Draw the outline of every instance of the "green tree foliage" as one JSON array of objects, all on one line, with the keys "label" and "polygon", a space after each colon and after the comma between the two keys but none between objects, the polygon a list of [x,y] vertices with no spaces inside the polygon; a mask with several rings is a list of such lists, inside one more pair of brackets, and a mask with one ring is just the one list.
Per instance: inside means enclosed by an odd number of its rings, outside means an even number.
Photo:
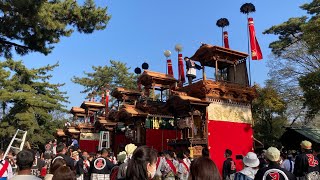
[{"label": "green tree foliage", "polygon": [[[313,2],[302,5],[301,8],[307,12],[307,16],[290,18],[285,22],[281,24],[273,26],[265,31],[264,33],[278,35],[278,39],[270,44],[274,58],[269,63],[270,71],[269,75],[273,81],[273,85],[284,99],[287,103],[288,107],[287,115],[291,121],[302,120],[306,124],[311,120],[305,117],[312,117],[310,113],[315,114],[314,107],[311,113],[309,108],[315,105],[304,97],[308,97],[306,89],[300,86],[305,83],[299,83],[299,79],[303,79],[306,82],[304,77],[311,77],[313,73],[317,72],[320,67],[320,35],[319,31],[320,27],[320,20],[319,16],[320,10],[319,6],[320,4],[320,0],[313,0]],[[320,95],[313,97],[316,99],[320,98]],[[320,94],[320,90],[318,90],[318,94]]]},{"label": "green tree foliage", "polygon": [[123,63],[119,61],[110,60],[110,66],[106,65],[104,66],[92,66],[93,72],[84,72],[85,76],[86,77],[73,77],[72,80],[74,83],[82,85],[85,89],[80,93],[89,93],[94,92],[94,95],[98,95],[102,94],[103,90],[107,85],[110,90],[111,90],[117,87],[123,87],[129,89],[137,89],[137,76],[133,73],[129,72],[130,68],[127,67],[126,63]]},{"label": "green tree foliage", "polygon": [[255,121],[254,126],[255,137],[263,142],[265,146],[278,146],[279,144],[278,140],[282,134],[283,134],[284,130],[283,126],[287,125],[288,121],[285,115],[286,108],[286,104],[284,100],[280,96],[270,83],[267,83],[266,87],[263,88],[256,85],[257,92],[259,97],[253,101],[252,111],[253,113],[253,117]]},{"label": "green tree foliage", "polygon": [[5,107],[8,107],[2,116],[0,123],[0,139],[3,138],[11,139],[16,130],[17,129],[28,130],[28,141],[32,143],[45,143],[45,140],[52,139],[55,129],[63,124],[53,120],[52,112],[57,111],[65,111],[65,106],[62,104],[67,102],[67,98],[65,96],[66,92],[62,92],[58,89],[64,84],[53,84],[49,83],[51,76],[49,73],[59,64],[44,66],[46,67],[28,69],[21,61],[16,62],[10,59],[0,63],[0,100]]},{"label": "green tree foliage", "polygon": [[110,18],[106,13],[107,12],[107,8],[96,7],[93,0],[86,0],[83,5],[79,5],[76,0],[0,0],[0,56],[4,56],[8,58],[12,57],[12,50],[14,50],[17,54],[24,55],[30,52],[39,52],[46,55],[50,53],[54,47],[53,45],[59,42],[62,37],[68,37],[73,33],[74,29],[81,33],[91,33],[95,30],[101,30],[105,28]]}]

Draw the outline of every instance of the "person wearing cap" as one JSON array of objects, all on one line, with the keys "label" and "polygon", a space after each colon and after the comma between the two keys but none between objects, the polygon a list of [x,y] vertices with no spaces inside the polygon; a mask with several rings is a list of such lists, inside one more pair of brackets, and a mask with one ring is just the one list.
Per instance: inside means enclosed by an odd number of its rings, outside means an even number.
[{"label": "person wearing cap", "polygon": [[252,152],[248,152],[246,156],[243,159],[243,163],[245,166],[245,168],[244,169],[240,171],[235,174],[235,180],[252,180],[254,179],[256,174],[258,170],[258,165],[259,167],[260,162],[256,154]]},{"label": "person wearing cap", "polygon": [[265,158],[266,157],[268,162],[268,166],[263,168],[259,169],[254,179],[255,180],[272,180],[276,179],[281,180],[296,180],[296,177],[291,173],[285,169],[280,167],[280,165],[279,163],[281,159],[280,156],[280,152],[277,148],[273,147],[269,147],[271,148],[268,148],[265,154]]},{"label": "person wearing cap", "polygon": [[118,179],[124,179],[126,176],[126,172],[129,160],[130,160],[134,151],[136,150],[137,146],[131,143],[125,146],[125,150],[126,158],[124,159],[124,163],[123,163],[119,166],[119,170],[117,176]]},{"label": "person wearing cap", "polygon": [[311,176],[315,176],[317,175],[313,173],[317,173],[318,174],[318,178],[320,179],[319,172],[319,159],[313,155],[312,148],[312,143],[308,141],[305,140],[300,143],[302,153],[296,157],[295,161],[294,172],[297,178],[303,179],[306,177]]},{"label": "person wearing cap", "polygon": [[186,62],[186,67],[187,71],[186,76],[187,76],[189,85],[193,84],[192,83],[192,80],[196,78],[196,69],[200,70],[201,68],[202,70],[202,67],[198,65],[192,60],[187,57],[184,57],[184,59]]},{"label": "person wearing cap", "polygon": [[228,149],[226,149],[224,155],[226,159],[223,164],[222,174],[223,176],[223,180],[233,180],[234,178],[234,176],[236,172],[236,167],[235,163],[231,157],[232,153],[232,151]]}]

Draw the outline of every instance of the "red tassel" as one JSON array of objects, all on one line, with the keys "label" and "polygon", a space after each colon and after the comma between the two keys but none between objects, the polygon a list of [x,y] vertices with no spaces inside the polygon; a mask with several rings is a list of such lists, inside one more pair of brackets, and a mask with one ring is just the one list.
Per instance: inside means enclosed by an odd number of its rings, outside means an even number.
[{"label": "red tassel", "polygon": [[229,49],[229,45],[228,36],[228,32],[226,31],[223,32],[224,42],[224,47]]},{"label": "red tassel", "polygon": [[168,75],[173,76],[171,77],[175,76],[173,74],[172,62],[169,58],[167,61]]},{"label": "red tassel", "polygon": [[178,56],[178,68],[179,76],[179,80],[183,83],[185,82],[184,67],[183,61],[182,54],[179,53]]},{"label": "red tassel", "polygon": [[260,48],[259,44],[256,38],[254,25],[253,18],[248,18],[249,32],[250,43],[251,51],[252,60],[259,60],[263,59],[262,52]]}]

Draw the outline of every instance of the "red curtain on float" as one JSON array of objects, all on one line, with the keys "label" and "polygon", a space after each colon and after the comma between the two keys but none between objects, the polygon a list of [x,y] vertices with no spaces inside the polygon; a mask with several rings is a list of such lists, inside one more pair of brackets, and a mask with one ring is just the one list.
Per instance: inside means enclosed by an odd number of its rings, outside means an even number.
[{"label": "red curtain on float", "polygon": [[182,54],[179,53],[178,56],[178,72],[179,76],[178,78],[183,84],[185,81],[184,66],[183,61]]},{"label": "red curtain on float", "polygon": [[173,78],[173,70],[172,63],[171,59],[168,59],[167,61],[168,75],[172,76]]},{"label": "red curtain on float", "polygon": [[161,151],[169,149],[173,149],[171,147],[167,145],[167,139],[179,139],[179,138],[181,135],[180,131],[172,130],[153,129],[146,129],[146,145],[155,149],[160,152]]},{"label": "red curtain on float", "polygon": [[261,50],[255,34],[255,30],[254,25],[253,18],[248,18],[249,34],[250,42],[251,52],[252,60],[259,60],[263,59],[262,52]]},{"label": "red curtain on float", "polygon": [[242,170],[243,166],[242,160],[236,160],[236,155],[241,155],[245,156],[249,152],[253,150],[253,130],[250,124],[244,123],[239,123],[222,121],[208,120],[208,143],[210,154],[211,159],[215,162],[221,174],[222,171],[223,163],[225,159],[224,157],[224,153],[226,149],[230,149],[232,152],[232,157],[236,165],[237,171]]},{"label": "red curtain on float", "polygon": [[79,148],[82,150],[84,150],[88,152],[89,153],[96,153],[98,149],[99,144],[99,140],[80,140],[79,143]]},{"label": "red curtain on float", "polygon": [[223,32],[224,46],[224,47],[229,49],[229,44],[228,37],[228,33],[229,32],[225,31]]}]

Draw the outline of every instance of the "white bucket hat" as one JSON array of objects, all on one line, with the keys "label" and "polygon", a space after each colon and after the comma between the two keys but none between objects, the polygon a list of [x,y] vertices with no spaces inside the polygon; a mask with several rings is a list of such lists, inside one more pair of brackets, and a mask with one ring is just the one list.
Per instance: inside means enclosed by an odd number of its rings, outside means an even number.
[{"label": "white bucket hat", "polygon": [[243,162],[246,166],[250,167],[254,167],[252,168],[259,166],[260,162],[259,159],[258,159],[256,154],[252,152],[248,152],[247,155],[243,158]]}]

